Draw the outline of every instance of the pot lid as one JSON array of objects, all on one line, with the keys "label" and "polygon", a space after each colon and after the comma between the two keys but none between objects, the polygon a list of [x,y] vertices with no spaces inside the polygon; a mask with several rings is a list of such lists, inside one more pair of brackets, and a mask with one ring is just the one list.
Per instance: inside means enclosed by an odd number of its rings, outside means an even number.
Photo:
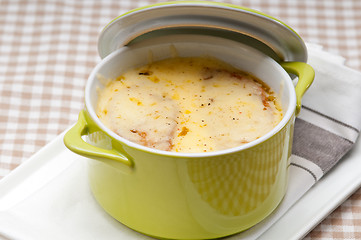
[{"label": "pot lid", "polygon": [[296,61],[307,62],[307,50],[305,44],[299,35],[292,29],[282,22],[268,15],[248,8],[222,3],[202,1],[176,1],[156,4],[133,10],[122,15],[115,19],[106,26],[100,35],[98,45],[99,56],[103,58],[112,52],[122,47],[148,39],[161,36],[173,34],[194,34],[209,35],[221,37],[244,43],[265,53],[277,61]]}]

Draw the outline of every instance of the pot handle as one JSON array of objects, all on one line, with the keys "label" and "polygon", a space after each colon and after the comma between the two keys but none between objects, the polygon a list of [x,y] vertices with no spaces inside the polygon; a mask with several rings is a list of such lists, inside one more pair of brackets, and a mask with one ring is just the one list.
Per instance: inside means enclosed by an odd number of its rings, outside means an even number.
[{"label": "pot handle", "polygon": [[315,75],[314,69],[309,65],[307,63],[301,62],[284,62],[280,65],[288,72],[294,74],[298,76],[298,80],[297,84],[295,88],[296,94],[296,117],[299,113],[301,108],[301,101],[304,94],[313,82]]},{"label": "pot handle", "polygon": [[106,149],[94,146],[88,143],[82,139],[82,136],[89,134],[89,124],[86,119],[84,110],[82,110],[79,115],[78,121],[65,135],[63,140],[66,147],[70,150],[82,156],[102,161],[106,159],[113,160],[124,164],[130,167],[133,167],[133,163],[130,159],[119,152],[112,147],[112,149]]}]

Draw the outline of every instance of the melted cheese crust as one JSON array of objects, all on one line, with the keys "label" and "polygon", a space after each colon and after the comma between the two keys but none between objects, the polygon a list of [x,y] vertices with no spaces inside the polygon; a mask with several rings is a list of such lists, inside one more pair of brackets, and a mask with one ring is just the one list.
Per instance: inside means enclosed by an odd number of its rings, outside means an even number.
[{"label": "melted cheese crust", "polygon": [[110,129],[119,135],[131,141],[145,146],[162,150],[180,152],[205,152],[221,150],[245,144],[261,137],[275,127],[282,119],[282,110],[278,99],[272,90],[268,86],[258,79],[214,58],[203,57],[187,58],[178,57],[152,63],[142,67],[129,70],[119,77],[108,82],[105,88],[99,91],[97,114],[101,121]]}]

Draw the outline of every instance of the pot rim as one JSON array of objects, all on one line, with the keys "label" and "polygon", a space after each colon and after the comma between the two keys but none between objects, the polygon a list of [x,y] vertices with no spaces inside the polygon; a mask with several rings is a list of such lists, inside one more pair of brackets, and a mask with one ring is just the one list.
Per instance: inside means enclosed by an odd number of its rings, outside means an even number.
[{"label": "pot rim", "polygon": [[[96,76],[100,69],[111,59],[124,51],[124,48],[120,48],[107,56],[98,64],[96,66],[90,74],[86,84],[85,93],[85,108],[88,114],[99,129],[115,140],[129,147],[153,154],[171,157],[188,158],[202,158],[211,157],[229,154],[249,149],[270,139],[286,126],[295,114],[296,108],[296,92],[291,78],[287,72],[282,67],[279,63],[270,57],[250,47],[240,43],[236,43],[250,51],[254,54],[266,58],[271,61],[275,68],[279,68],[284,74],[285,81],[284,81],[284,89],[290,93],[287,111],[285,111],[282,120],[270,131],[258,139],[252,141],[243,145],[222,150],[207,152],[192,153],[182,152],[174,152],[156,149],[141,145],[128,140],[118,135],[103,124],[97,116],[91,102],[91,87],[97,79]],[[225,41],[234,42],[234,41],[223,39]]]}]

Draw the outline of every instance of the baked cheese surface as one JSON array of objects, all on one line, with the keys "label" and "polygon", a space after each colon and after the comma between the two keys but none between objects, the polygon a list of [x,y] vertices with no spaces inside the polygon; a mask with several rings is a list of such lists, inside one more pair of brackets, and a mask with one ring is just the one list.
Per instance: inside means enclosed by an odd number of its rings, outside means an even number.
[{"label": "baked cheese surface", "polygon": [[133,142],[149,147],[167,151],[182,152],[207,152],[221,150],[243,145],[259,138],[271,130],[281,121],[283,114],[279,99],[273,91],[260,80],[229,65],[214,58],[204,57],[184,58],[176,57],[152,63],[142,67],[128,70],[116,79],[110,80],[103,89],[99,89],[97,110],[97,116],[108,128],[117,134]]}]

